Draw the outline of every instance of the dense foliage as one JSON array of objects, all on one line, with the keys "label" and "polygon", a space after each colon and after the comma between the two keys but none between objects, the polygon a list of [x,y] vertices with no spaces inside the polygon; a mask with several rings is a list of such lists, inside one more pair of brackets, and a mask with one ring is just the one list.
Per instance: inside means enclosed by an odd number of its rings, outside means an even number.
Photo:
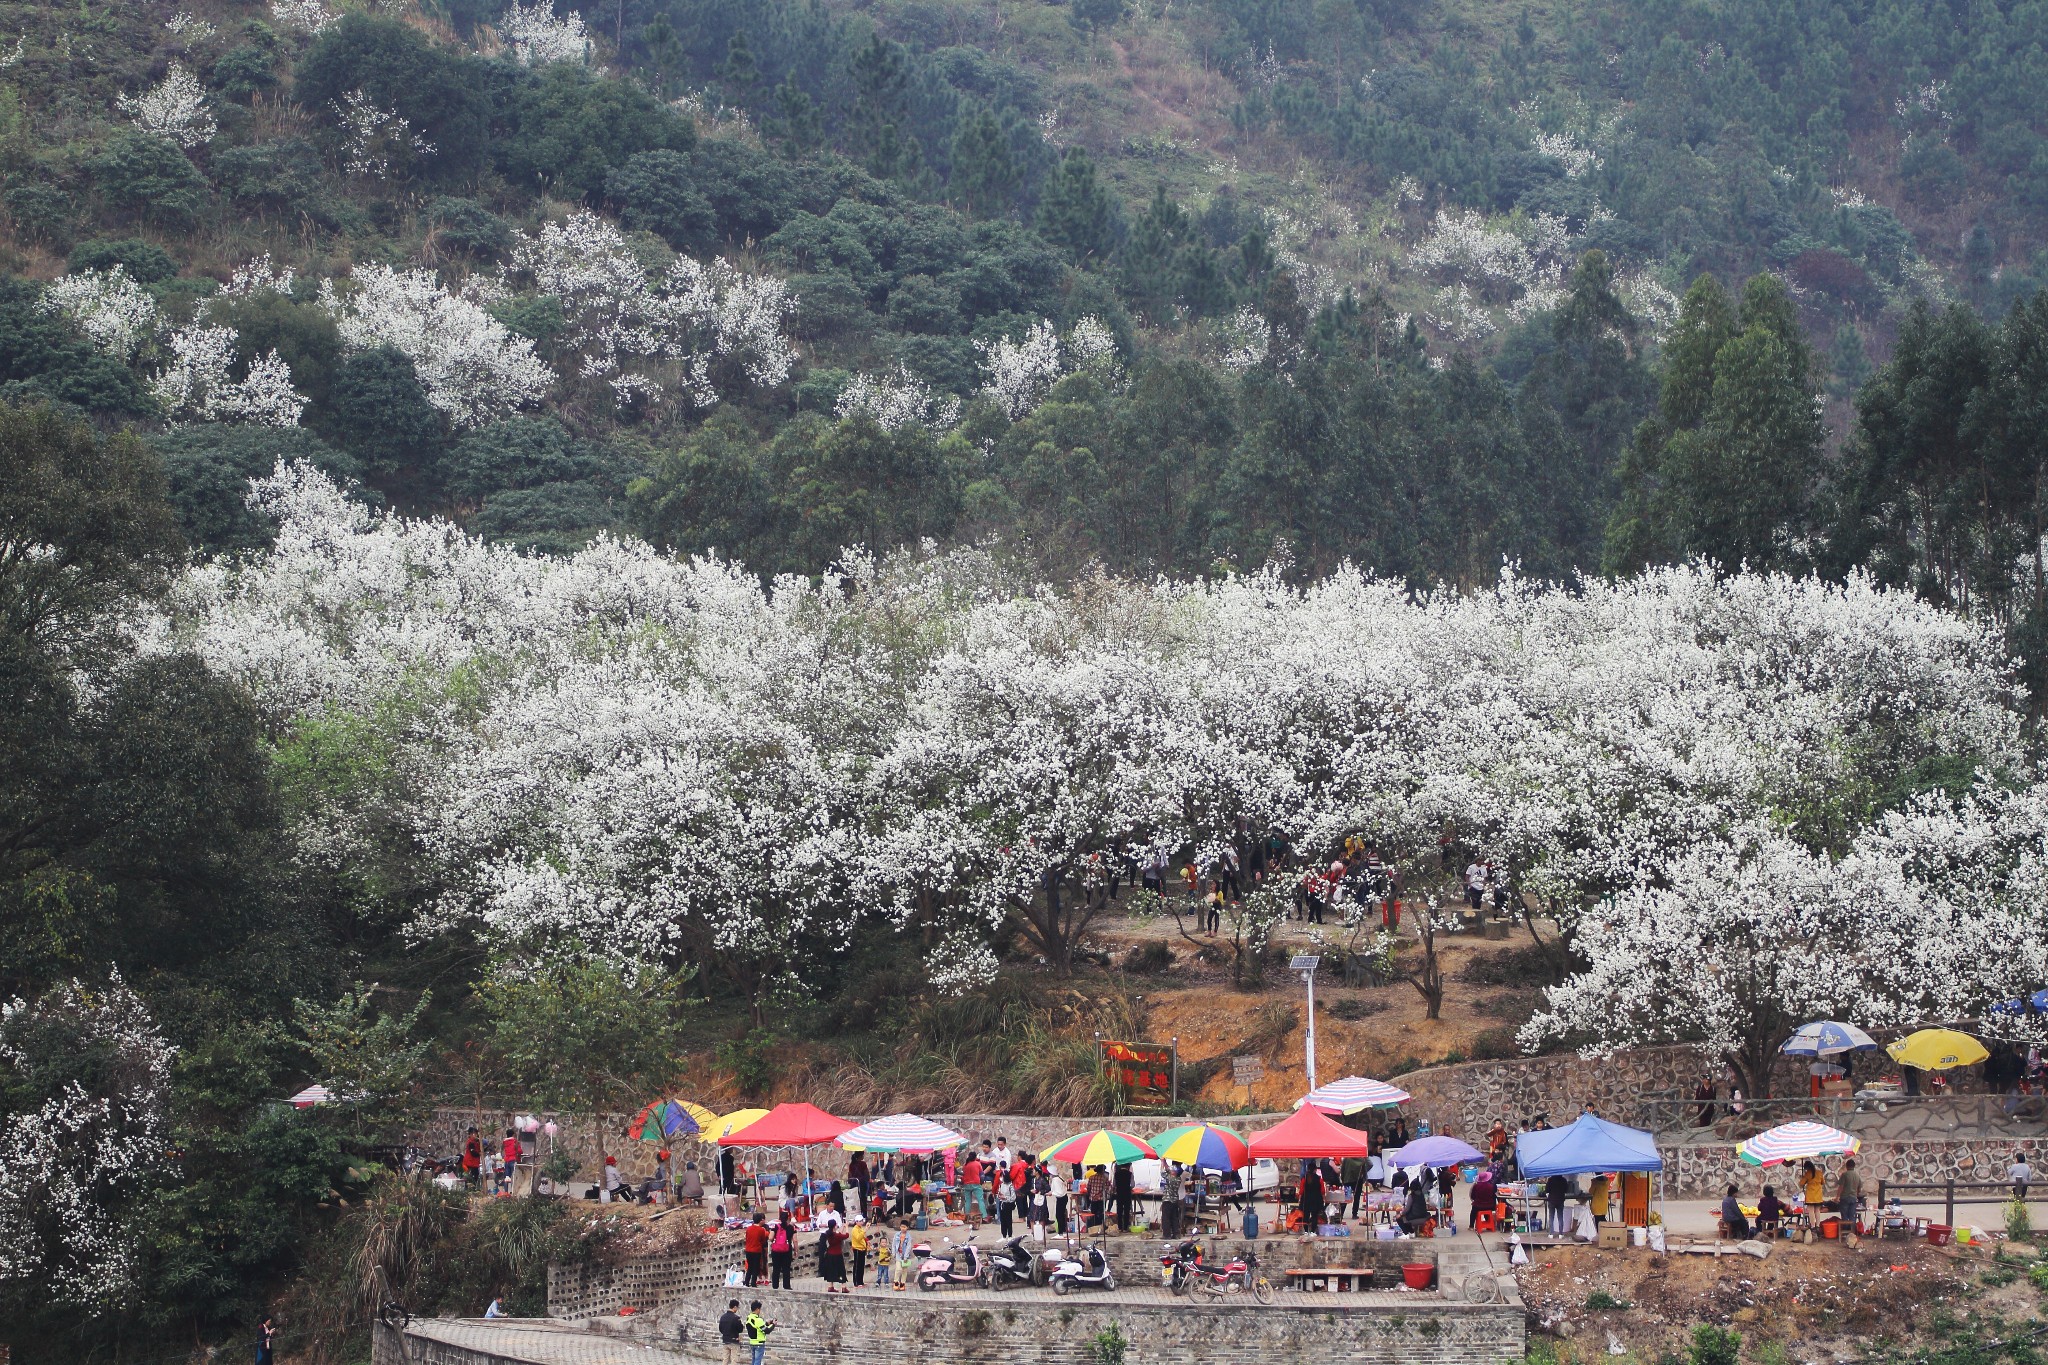
[{"label": "dense foliage", "polygon": [[[191,6],[0,4],[0,749],[0,1321],[36,1357],[142,1358],[234,1333],[313,1250],[323,1332],[361,1321],[341,1240],[423,1230],[532,1295],[532,1245],[574,1251],[562,1230],[479,1221],[377,1170],[430,1092],[616,1103],[687,1042],[757,1089],[780,1028],[858,1039],[898,1094],[1085,1104],[1085,1061],[991,971],[1006,953],[1065,966],[1100,899],[1091,856],[1159,846],[1200,855],[1270,827],[1310,848],[1358,828],[1420,860],[1445,822],[1554,907],[1593,965],[1550,998],[1528,1042],[1705,1041],[1747,1067],[1794,1008],[1889,1021],[2039,985],[2041,803],[2027,722],[2048,692],[2048,339],[2045,11],[2033,2],[1595,0],[1566,8],[1396,0],[935,0],[192,0]],[[312,1078],[358,1097],[341,1115],[275,1104]],[[1840,971],[1824,945],[1848,939],[1910,973]],[[1700,963],[1774,962],[1731,998]],[[1938,942],[1893,940],[1894,920],[1948,925]]]}]

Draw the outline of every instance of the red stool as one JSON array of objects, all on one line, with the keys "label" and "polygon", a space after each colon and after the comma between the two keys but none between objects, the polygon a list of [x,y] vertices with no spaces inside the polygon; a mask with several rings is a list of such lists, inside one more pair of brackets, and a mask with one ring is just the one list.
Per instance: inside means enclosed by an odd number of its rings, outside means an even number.
[{"label": "red stool", "polygon": [[1475,1211],[1474,1216],[1474,1231],[1480,1232],[1497,1231],[1497,1210],[1488,1209]]}]

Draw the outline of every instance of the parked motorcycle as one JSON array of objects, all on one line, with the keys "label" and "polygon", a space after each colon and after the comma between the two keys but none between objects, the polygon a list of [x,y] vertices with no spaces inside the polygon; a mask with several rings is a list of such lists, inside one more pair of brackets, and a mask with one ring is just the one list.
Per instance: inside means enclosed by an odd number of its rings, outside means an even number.
[{"label": "parked motorcycle", "polygon": [[917,1273],[919,1290],[928,1291],[951,1286],[977,1286],[981,1281],[983,1266],[978,1248],[972,1242],[954,1247],[949,1239],[945,1244],[950,1250],[935,1253],[929,1245],[920,1245],[913,1248],[913,1253],[923,1257]]},{"label": "parked motorcycle", "polygon": [[982,1276],[984,1287],[996,1291],[1015,1286],[1035,1286],[1044,1282],[1038,1278],[1038,1258],[1024,1246],[1025,1237],[1015,1236],[993,1251],[985,1258]]},{"label": "parked motorcycle", "polygon": [[1169,1286],[1175,1295],[1184,1297],[1197,1290],[1215,1297],[1248,1292],[1261,1304],[1271,1304],[1273,1295],[1272,1285],[1258,1269],[1255,1252],[1220,1267],[1205,1264],[1202,1245],[1196,1239],[1187,1239],[1178,1244],[1162,1260]]},{"label": "parked motorcycle", "polygon": [[1096,1289],[1115,1291],[1116,1285],[1113,1270],[1100,1244],[1091,1243],[1069,1259],[1062,1260],[1051,1276],[1051,1286],[1056,1293],[1064,1295],[1078,1289]]}]

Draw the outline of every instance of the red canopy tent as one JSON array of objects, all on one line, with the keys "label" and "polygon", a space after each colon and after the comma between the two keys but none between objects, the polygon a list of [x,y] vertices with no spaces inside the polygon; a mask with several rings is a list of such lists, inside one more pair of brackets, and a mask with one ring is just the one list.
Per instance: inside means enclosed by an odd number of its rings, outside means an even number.
[{"label": "red canopy tent", "polygon": [[1269,1129],[1253,1134],[1246,1143],[1252,1157],[1274,1159],[1368,1157],[1372,1152],[1367,1134],[1338,1123],[1320,1110],[1305,1105],[1282,1122]]},{"label": "red canopy tent", "polygon": [[777,1106],[755,1122],[718,1138],[719,1145],[757,1147],[822,1145],[836,1141],[839,1136],[857,1125],[834,1116],[808,1103],[786,1103]]},{"label": "red canopy tent", "polygon": [[718,1145],[740,1147],[801,1147],[804,1152],[804,1187],[802,1196],[808,1207],[811,1196],[810,1185],[809,1149],[813,1146],[833,1143],[842,1135],[858,1125],[836,1117],[808,1103],[795,1102],[778,1105],[755,1122],[719,1137]]}]

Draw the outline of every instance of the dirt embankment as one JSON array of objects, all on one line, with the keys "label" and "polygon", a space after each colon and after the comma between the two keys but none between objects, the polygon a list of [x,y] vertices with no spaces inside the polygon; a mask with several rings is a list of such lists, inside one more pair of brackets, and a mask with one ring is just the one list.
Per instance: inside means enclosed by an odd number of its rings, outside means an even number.
[{"label": "dirt embankment", "polygon": [[1603,1251],[1588,1247],[1557,1249],[1517,1275],[1536,1330],[1570,1341],[1578,1357],[1617,1354],[1616,1347],[1643,1361],[1680,1348],[1696,1324],[1708,1323],[1734,1329],[1754,1348],[1779,1342],[1793,1361],[1812,1362],[1857,1358],[1875,1340],[1910,1341],[1946,1308],[1990,1312],[2015,1322],[2040,1313],[2043,1298],[2022,1267],[1993,1261],[1987,1253],[1931,1248],[1924,1242],[1879,1242],[1867,1239],[1855,1250],[1836,1243],[1774,1244],[1770,1258]]}]

